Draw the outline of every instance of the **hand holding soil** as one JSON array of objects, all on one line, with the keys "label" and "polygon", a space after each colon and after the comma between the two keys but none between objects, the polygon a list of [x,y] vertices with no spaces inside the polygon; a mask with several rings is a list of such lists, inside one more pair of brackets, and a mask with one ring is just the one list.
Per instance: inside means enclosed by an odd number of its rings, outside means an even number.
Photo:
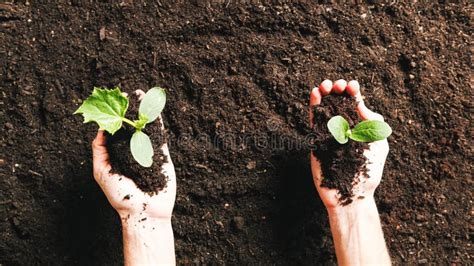
[{"label": "hand holding soil", "polygon": [[[327,209],[337,257],[338,265],[390,265],[390,259],[384,239],[378,212],[373,195],[381,179],[386,157],[389,150],[388,143],[386,139],[369,143],[349,142],[341,145],[330,134],[327,124],[331,117],[341,115],[348,119],[349,126],[353,126],[360,120],[383,120],[382,116],[371,111],[365,106],[361,95],[359,83],[355,81],[338,80],[334,84],[329,80],[324,80],[319,87],[312,90],[310,97],[310,124],[317,136],[315,144],[319,145],[311,152],[311,165],[314,182],[321,198]],[[332,92],[339,94],[347,93],[351,98],[341,95],[329,96],[324,99],[332,105],[322,104],[323,96],[328,96]]]},{"label": "hand holding soil", "polygon": [[[92,143],[93,159],[93,170],[95,179],[104,192],[112,206],[116,209],[123,221],[132,218],[137,221],[145,218],[170,219],[175,200],[176,190],[176,179],[174,167],[169,152],[167,143],[164,143],[161,148],[164,155],[167,159],[161,166],[162,172],[168,179],[166,187],[158,193],[152,193],[144,192],[137,186],[133,180],[128,177],[115,173],[111,173],[112,169],[106,144],[106,137],[104,131],[100,130]],[[140,89],[137,94],[144,94]],[[164,131],[163,122],[160,128]],[[160,115],[159,120],[162,121]],[[124,150],[123,152],[129,152]]]},{"label": "hand holding soil", "polygon": [[[355,147],[363,150],[358,152],[363,154],[364,159],[359,163],[363,164],[353,173],[345,171],[344,175],[350,175],[349,178],[342,188],[338,187],[339,189],[324,184],[325,174],[321,167],[321,162],[312,151],[311,156],[311,165],[314,182],[321,198],[327,208],[335,208],[356,201],[373,199],[374,192],[381,180],[383,170],[385,162],[389,149],[388,143],[385,139],[358,146]],[[355,101],[354,108],[361,120],[376,120],[383,121],[383,117],[379,114],[373,112],[365,106],[360,90],[360,86],[358,82],[353,80],[348,83],[344,80],[339,80],[334,83],[329,80],[325,80],[317,87],[312,90],[310,96],[310,123],[312,128],[315,120],[313,109],[321,104],[323,97],[332,93],[339,94],[347,93]],[[337,166],[344,170],[345,166]],[[341,177],[333,176],[334,180]],[[358,160],[356,158],[345,158],[350,159]],[[347,167],[349,171],[354,169]],[[331,163],[336,162],[333,159]],[[343,97],[342,95],[335,97]],[[338,161],[344,162],[342,159]]]},{"label": "hand holding soil", "polygon": [[131,179],[122,175],[111,173],[112,168],[109,161],[109,155],[106,146],[106,140],[104,131],[99,131],[92,144],[93,156],[93,170],[95,179],[102,189],[113,207],[117,210],[122,220],[135,216],[137,220],[150,217],[152,218],[169,219],[171,218],[172,211],[174,204],[176,192],[176,178],[173,164],[169,156],[169,151],[166,142],[162,147],[163,153],[168,156],[168,161],[162,165],[163,172],[168,178],[167,187],[159,193],[151,195],[140,190]]},{"label": "hand holding soil", "polygon": [[[176,196],[176,176],[174,166],[171,159],[167,143],[163,143],[161,147],[161,154],[167,158],[161,161],[160,169],[163,176],[167,178],[166,188],[159,187],[152,191],[143,192],[131,178],[112,172],[112,167],[106,143],[105,131],[99,130],[92,144],[93,158],[93,172],[95,179],[102,189],[110,203],[120,215],[122,223],[124,255],[125,265],[145,265],[156,264],[175,265],[174,239],[171,222],[171,218]],[[139,96],[139,100],[143,99],[144,92],[138,89],[135,93]],[[161,115],[157,118],[160,122],[162,133],[164,130]],[[128,150],[123,152],[128,154]]]}]

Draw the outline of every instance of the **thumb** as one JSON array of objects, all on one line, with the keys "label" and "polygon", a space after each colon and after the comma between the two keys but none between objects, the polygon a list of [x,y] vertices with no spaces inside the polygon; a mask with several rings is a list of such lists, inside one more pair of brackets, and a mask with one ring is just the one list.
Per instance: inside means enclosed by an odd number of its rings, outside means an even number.
[{"label": "thumb", "polygon": [[106,145],[106,138],[105,134],[103,130],[99,130],[95,138],[92,143],[93,165],[94,176],[98,179],[98,174],[102,172],[103,170],[107,170],[110,169],[109,156]]},{"label": "thumb", "polygon": [[383,116],[379,114],[374,112],[368,108],[366,106],[363,100],[360,100],[357,106],[357,111],[359,115],[362,120],[375,120],[384,121],[384,120]]}]

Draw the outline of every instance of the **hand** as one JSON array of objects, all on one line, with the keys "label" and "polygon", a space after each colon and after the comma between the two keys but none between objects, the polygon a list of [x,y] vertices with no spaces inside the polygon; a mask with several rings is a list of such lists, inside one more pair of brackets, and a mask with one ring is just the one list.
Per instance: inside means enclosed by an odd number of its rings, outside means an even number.
[{"label": "hand", "polygon": [[[174,167],[170,155],[167,143],[162,145],[163,152],[168,158],[168,162],[162,165],[163,172],[168,178],[167,186],[157,194],[152,196],[141,191],[130,178],[117,174],[110,173],[112,168],[109,159],[109,155],[106,146],[106,138],[103,130],[99,130],[96,137],[92,143],[93,161],[93,173],[96,181],[102,189],[110,203],[119,214],[123,223],[130,218],[136,220],[140,220],[144,218],[149,218],[166,220],[170,220],[175,200],[176,192],[176,177]],[[137,91],[136,94],[143,94],[143,91]],[[164,131],[163,123],[162,128]]]},{"label": "hand", "polygon": [[[363,151],[367,161],[367,170],[368,178],[360,172],[354,174],[354,179],[365,179],[366,182],[357,182],[353,189],[354,195],[352,198],[353,202],[349,205],[355,204],[359,201],[372,201],[374,193],[381,180],[385,161],[388,154],[389,148],[387,140],[376,141],[368,144],[369,148]],[[313,119],[313,107],[320,104],[323,96],[327,95],[333,92],[341,94],[345,91],[354,98],[357,104],[356,110],[359,116],[363,120],[379,120],[383,121],[383,117],[379,114],[373,112],[366,107],[364,103],[363,98],[360,92],[360,86],[358,82],[354,80],[348,83],[344,80],[337,80],[334,84],[329,80],[325,80],[317,87],[313,88],[310,95],[310,111],[309,113],[311,128]],[[321,187],[321,183],[322,179],[320,161],[311,153],[311,165],[313,178],[315,185],[322,200],[328,210],[333,209],[340,206],[338,191],[335,189],[330,189],[325,187]],[[357,199],[362,195],[364,199]]]}]

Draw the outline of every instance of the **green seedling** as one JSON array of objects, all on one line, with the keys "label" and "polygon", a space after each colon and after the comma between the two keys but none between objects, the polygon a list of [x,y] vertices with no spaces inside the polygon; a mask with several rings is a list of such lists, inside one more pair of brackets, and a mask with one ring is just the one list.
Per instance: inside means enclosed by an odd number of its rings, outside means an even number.
[{"label": "green seedling", "polygon": [[140,104],[138,119],[133,121],[126,118],[125,115],[129,105],[129,99],[122,93],[118,87],[114,89],[105,89],[94,87],[93,92],[73,114],[82,114],[84,118],[84,123],[92,122],[96,122],[100,128],[108,132],[112,135],[119,130],[124,122],[134,127],[135,131],[130,142],[130,147],[132,155],[139,164],[145,167],[150,167],[153,162],[153,147],[151,142],[149,136],[141,131],[146,125],[156,120],[164,108],[166,101],[166,94],[164,89],[157,87],[151,88],[144,96]]},{"label": "green seedling", "polygon": [[385,139],[392,134],[392,130],[388,124],[382,121],[374,120],[366,120],[359,123],[351,130],[348,121],[341,116],[335,116],[330,119],[327,124],[329,130],[338,143],[343,144],[347,143],[349,139],[359,142],[371,142]]}]

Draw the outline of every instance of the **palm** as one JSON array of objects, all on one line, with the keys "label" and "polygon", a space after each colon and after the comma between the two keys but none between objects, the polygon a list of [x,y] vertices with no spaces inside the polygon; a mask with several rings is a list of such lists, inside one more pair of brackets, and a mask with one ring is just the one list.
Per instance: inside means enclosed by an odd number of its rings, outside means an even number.
[{"label": "palm", "polygon": [[[364,154],[367,158],[366,162],[369,178],[365,175],[356,172],[353,179],[366,182],[355,182],[356,184],[353,189],[354,195],[352,199],[373,195],[376,188],[379,184],[381,180],[383,168],[388,150],[388,142],[385,140],[380,141],[369,144],[369,149],[365,150]],[[311,153],[311,165],[314,181],[319,194],[326,207],[336,207],[339,203],[339,197],[337,189],[330,189],[325,187],[321,187],[321,180],[322,180],[320,163],[316,157]]]},{"label": "palm", "polygon": [[[369,144],[369,148],[363,151],[366,161],[368,177],[360,173],[354,173],[354,179],[363,182],[357,182],[353,189],[353,200],[357,198],[364,198],[367,196],[372,196],[381,180],[384,165],[389,149],[387,139],[378,141]],[[310,104],[311,108],[321,103],[322,97],[334,91],[340,94],[345,90],[355,99],[358,104],[356,110],[363,121],[367,119],[376,120],[383,120],[382,116],[371,111],[365,107],[360,91],[359,85],[356,81],[352,81],[347,85],[345,81],[339,80],[334,85],[329,81],[324,81],[318,88],[314,88],[311,93]],[[331,208],[339,205],[339,195],[337,189],[330,189],[325,187],[321,187],[322,176],[320,162],[311,152],[311,166],[314,183],[322,200],[326,207]],[[313,117],[312,111],[310,111],[310,123],[312,123]]]},{"label": "palm", "polygon": [[176,178],[173,164],[169,155],[167,144],[162,145],[163,152],[169,157],[168,163],[163,164],[163,172],[168,178],[167,188],[152,196],[140,190],[130,178],[115,174],[110,173],[111,167],[108,161],[108,154],[106,154],[105,146],[99,146],[104,139],[103,134],[99,132],[93,145],[94,153],[94,176],[104,192],[112,206],[117,210],[121,217],[138,214],[149,217],[160,218],[170,218],[174,204],[176,192]]}]

